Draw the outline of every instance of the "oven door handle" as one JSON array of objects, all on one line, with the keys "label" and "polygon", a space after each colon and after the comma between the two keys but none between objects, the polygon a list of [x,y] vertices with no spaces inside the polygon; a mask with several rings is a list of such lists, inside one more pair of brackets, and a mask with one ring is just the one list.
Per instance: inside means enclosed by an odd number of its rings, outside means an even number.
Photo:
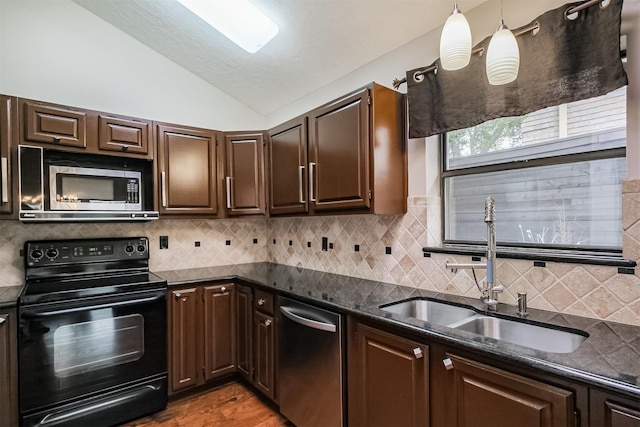
[{"label": "oven door handle", "polygon": [[152,302],[161,300],[165,298],[165,294],[163,293],[155,296],[133,300],[124,301],[113,303],[109,303],[87,306],[66,309],[40,312],[24,311],[21,313],[21,317],[28,319],[37,319],[54,317],[55,316],[84,311],[88,311],[106,308],[120,307]]}]

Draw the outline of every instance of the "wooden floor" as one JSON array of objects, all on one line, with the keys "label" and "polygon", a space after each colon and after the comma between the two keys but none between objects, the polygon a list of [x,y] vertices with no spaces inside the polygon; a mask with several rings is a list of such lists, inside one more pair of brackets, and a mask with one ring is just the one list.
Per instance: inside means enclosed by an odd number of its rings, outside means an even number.
[{"label": "wooden floor", "polygon": [[163,411],[127,424],[126,427],[149,427],[153,426],[176,427],[222,426],[229,427],[269,427],[292,426],[289,422],[264,403],[252,392],[240,383],[235,382],[214,390],[205,392],[169,402],[167,408]]}]

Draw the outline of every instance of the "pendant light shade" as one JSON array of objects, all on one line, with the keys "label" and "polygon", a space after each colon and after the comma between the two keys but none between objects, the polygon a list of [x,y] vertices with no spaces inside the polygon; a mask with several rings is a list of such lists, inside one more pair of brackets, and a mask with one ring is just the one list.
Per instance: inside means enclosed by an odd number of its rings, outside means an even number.
[{"label": "pendant light shade", "polygon": [[487,50],[486,59],[486,72],[490,85],[503,85],[514,81],[518,77],[520,58],[518,45],[514,34],[502,22],[492,37]]},{"label": "pendant light shade", "polygon": [[456,2],[452,13],[448,18],[441,33],[440,46],[440,58],[442,68],[446,70],[458,70],[467,66],[470,61],[472,45],[471,32],[468,22],[462,13],[458,8]]}]

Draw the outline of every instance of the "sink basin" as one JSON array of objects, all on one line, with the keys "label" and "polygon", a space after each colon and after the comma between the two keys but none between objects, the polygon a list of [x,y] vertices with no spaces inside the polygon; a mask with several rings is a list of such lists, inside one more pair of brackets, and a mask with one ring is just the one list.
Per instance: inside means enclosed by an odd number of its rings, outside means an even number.
[{"label": "sink basin", "polygon": [[576,332],[531,324],[501,318],[477,315],[448,326],[457,330],[464,331],[534,349],[554,353],[570,353],[576,350],[587,337],[586,333],[581,334]]},{"label": "sink basin", "polygon": [[428,299],[417,298],[380,306],[382,310],[408,317],[414,318],[438,325],[444,326],[461,321],[477,314],[475,311],[467,308]]}]

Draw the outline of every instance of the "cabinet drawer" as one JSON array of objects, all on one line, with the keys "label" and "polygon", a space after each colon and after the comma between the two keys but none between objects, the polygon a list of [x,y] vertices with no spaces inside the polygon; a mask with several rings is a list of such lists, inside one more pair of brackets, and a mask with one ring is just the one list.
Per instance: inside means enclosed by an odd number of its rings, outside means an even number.
[{"label": "cabinet drawer", "polygon": [[86,148],[86,137],[87,117],[84,112],[61,107],[42,104],[31,102],[25,102],[23,111],[24,117],[24,139],[28,141],[47,143],[58,145],[75,147]]},{"label": "cabinet drawer", "polygon": [[274,299],[272,294],[264,291],[256,290],[254,302],[255,309],[259,311],[263,312],[267,314],[273,315],[274,311]]}]

